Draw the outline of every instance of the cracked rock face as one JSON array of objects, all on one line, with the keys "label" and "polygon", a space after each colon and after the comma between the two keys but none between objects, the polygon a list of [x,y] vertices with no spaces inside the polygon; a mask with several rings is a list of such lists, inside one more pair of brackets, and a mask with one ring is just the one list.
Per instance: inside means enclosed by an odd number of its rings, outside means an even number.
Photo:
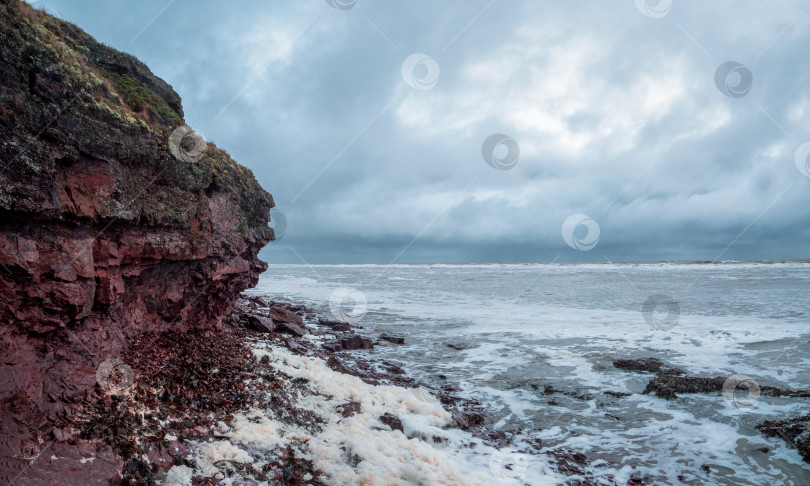
[{"label": "cracked rock face", "polygon": [[[118,467],[99,444],[92,453],[106,459],[77,464],[90,446],[55,428],[54,423],[69,423],[81,402],[104,396],[96,381],[97,368],[105,359],[116,358],[138,334],[197,328],[215,328],[243,290],[254,285],[266,267],[256,253],[274,237],[268,223],[272,197],[260,187],[251,173],[214,145],[170,136],[183,125],[181,100],[174,90],[135,58],[102,45],[76,27],[14,0],[0,0],[0,483],[23,473],[15,484],[26,484],[26,469],[65,474],[65,484],[82,484],[70,475],[98,466],[99,482]],[[66,459],[28,465],[40,454],[50,457],[54,443]]]}]

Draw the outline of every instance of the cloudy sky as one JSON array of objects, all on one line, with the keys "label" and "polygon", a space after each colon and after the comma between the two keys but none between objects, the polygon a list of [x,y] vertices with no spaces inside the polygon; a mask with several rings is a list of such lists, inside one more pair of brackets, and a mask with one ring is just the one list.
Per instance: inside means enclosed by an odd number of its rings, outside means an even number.
[{"label": "cloudy sky", "polygon": [[810,140],[810,1],[734,1],[692,2],[661,0],[582,1],[494,0],[435,1],[333,0],[218,1],[210,0],[39,0],[34,4],[76,24],[107,44],[138,56],[183,97],[187,122],[254,172],[288,221],[284,236],[264,250],[261,257],[273,263],[435,262],[810,258],[810,178],[803,144]]}]

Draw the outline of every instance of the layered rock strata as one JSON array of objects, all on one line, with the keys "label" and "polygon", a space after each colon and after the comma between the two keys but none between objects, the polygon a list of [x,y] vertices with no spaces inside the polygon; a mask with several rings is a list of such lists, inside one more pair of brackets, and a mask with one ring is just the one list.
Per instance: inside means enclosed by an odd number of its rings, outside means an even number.
[{"label": "layered rock strata", "polygon": [[[268,223],[272,197],[260,187],[250,171],[234,162],[228,154],[197,136],[185,126],[181,101],[176,92],[134,57],[101,44],[75,26],[14,0],[0,0],[0,482],[23,484],[30,470],[68,470],[88,455],[89,445],[52,425],[70,420],[83,402],[102,399],[105,390],[98,385],[99,367],[116,359],[141,334],[217,327],[243,289],[253,286],[266,267],[256,253],[274,237]],[[100,448],[95,450],[98,479],[102,483],[121,469],[117,459]],[[58,450],[63,463],[45,460]]]}]

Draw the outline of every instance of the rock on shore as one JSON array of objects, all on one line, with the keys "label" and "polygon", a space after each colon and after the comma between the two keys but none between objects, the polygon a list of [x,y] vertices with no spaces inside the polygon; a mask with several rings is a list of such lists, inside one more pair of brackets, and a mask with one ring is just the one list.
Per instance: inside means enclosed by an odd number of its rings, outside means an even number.
[{"label": "rock on shore", "polygon": [[[669,400],[677,399],[679,394],[724,394],[743,386],[749,392],[748,385],[739,376],[723,377],[725,376],[708,377],[688,376],[684,370],[667,365],[656,358],[645,358],[643,359],[619,359],[612,361],[615,368],[631,372],[655,374],[644,389],[643,393]],[[805,462],[810,463],[810,414],[781,420],[769,420],[757,425],[757,429],[769,436],[783,439],[791,447],[795,447]],[[760,397],[773,397],[810,398],[810,389],[798,390],[765,385],[756,385],[756,400]]]},{"label": "rock on shore", "polygon": [[[98,43],[80,29],[15,0],[0,0],[0,185],[0,431],[0,483],[24,484],[33,468],[43,477],[73,484],[106,483],[120,472],[122,461],[103,447],[93,452],[96,461],[79,464],[89,445],[52,424],[73,419],[81,404],[100,400],[105,392],[97,383],[100,366],[117,358],[141,334],[216,328],[241,291],[254,285],[266,265],[257,259],[257,252],[274,237],[267,224],[273,198],[259,186],[251,172],[233,161],[224,151],[186,132],[180,98],[174,90],[135,58]],[[53,455],[62,459],[54,462],[39,458]]]}]

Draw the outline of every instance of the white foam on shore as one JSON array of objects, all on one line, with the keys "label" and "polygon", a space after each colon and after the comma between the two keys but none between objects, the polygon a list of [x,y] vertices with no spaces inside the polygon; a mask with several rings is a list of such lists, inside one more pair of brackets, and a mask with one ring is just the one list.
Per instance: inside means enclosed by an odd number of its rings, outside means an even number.
[{"label": "white foam on shore", "polygon": [[194,470],[189,467],[182,465],[176,465],[170,469],[164,482],[164,486],[192,486],[192,479]]},{"label": "white foam on shore", "polygon": [[[253,351],[256,358],[268,357],[271,367],[292,378],[305,378],[313,394],[299,394],[295,407],[310,412],[323,421],[320,427],[303,428],[280,421],[274,409],[253,409],[249,413],[235,416],[229,428],[220,422],[218,433],[230,440],[197,444],[197,469],[193,473],[209,477],[219,472],[214,463],[225,460],[243,463],[262,464],[273,458],[281,447],[290,446],[298,457],[312,461],[315,468],[329,484],[354,485],[406,485],[410,484],[441,485],[558,485],[556,477],[551,473],[545,456],[511,455],[483,444],[479,439],[455,427],[451,414],[436,400],[409,389],[394,386],[370,385],[356,377],[332,371],[321,359],[296,355],[283,348],[259,343]],[[361,404],[360,412],[346,419],[335,408],[351,401]],[[401,420],[404,431],[392,430],[378,419],[387,412]],[[188,478],[188,470],[172,471],[173,477]],[[221,484],[229,484],[226,478]]]}]

